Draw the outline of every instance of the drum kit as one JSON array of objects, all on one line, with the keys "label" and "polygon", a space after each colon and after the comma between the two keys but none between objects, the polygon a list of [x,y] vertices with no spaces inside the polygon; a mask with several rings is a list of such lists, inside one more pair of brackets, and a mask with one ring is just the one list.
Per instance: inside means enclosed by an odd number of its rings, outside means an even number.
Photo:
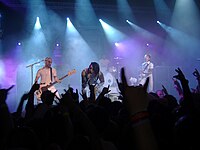
[{"label": "drum kit", "polygon": [[101,68],[102,73],[103,71],[104,77],[104,85],[102,86],[107,87],[109,86],[109,89],[112,90],[108,93],[108,97],[113,101],[119,100],[118,98],[120,94],[119,93],[118,85],[117,84],[116,79],[119,79],[120,75],[119,76],[120,72],[120,63],[121,65],[120,60],[123,58],[117,57],[114,58],[115,62],[114,65],[109,65],[112,63],[107,63],[106,65],[104,64],[100,64]]}]

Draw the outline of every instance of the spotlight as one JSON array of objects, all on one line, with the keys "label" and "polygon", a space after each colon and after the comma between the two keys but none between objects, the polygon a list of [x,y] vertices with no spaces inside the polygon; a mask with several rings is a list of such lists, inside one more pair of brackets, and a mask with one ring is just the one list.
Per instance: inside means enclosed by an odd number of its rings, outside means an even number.
[{"label": "spotlight", "polygon": [[58,48],[60,46],[58,42],[56,45]]},{"label": "spotlight", "polygon": [[134,24],[128,20],[126,20],[127,23],[132,24]]},{"label": "spotlight", "polygon": [[39,17],[36,18],[35,29],[39,30],[40,28],[41,30],[41,26]]},{"label": "spotlight", "polygon": [[157,21],[158,24],[160,24],[160,21]]},{"label": "spotlight", "polygon": [[18,42],[17,45],[20,46],[21,46],[21,42]]},{"label": "spotlight", "polygon": [[131,25],[133,25],[133,23],[131,21],[127,20],[126,21],[127,23]]},{"label": "spotlight", "polygon": [[119,45],[119,43],[117,42],[115,42],[115,46],[118,47]]}]

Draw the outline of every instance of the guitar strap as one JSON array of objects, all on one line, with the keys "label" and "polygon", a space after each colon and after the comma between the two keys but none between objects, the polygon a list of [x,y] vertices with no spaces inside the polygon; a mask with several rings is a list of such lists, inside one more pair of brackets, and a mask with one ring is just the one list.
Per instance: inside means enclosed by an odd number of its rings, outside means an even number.
[{"label": "guitar strap", "polygon": [[50,67],[50,71],[51,79],[51,83],[53,81],[52,74],[52,67]]},{"label": "guitar strap", "polygon": [[146,70],[150,63],[148,64],[147,64],[143,70],[144,72]]}]

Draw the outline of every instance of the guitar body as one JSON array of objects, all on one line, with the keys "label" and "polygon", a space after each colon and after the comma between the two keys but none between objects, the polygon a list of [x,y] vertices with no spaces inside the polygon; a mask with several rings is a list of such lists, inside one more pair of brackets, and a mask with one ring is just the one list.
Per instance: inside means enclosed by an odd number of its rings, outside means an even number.
[{"label": "guitar body", "polygon": [[144,85],[144,83],[145,83],[147,78],[152,76],[152,73],[141,73],[138,78],[138,84]]},{"label": "guitar body", "polygon": [[41,89],[37,90],[36,89],[35,93],[37,100],[41,100],[41,97],[42,93]]},{"label": "guitar body", "polygon": [[[52,92],[53,94],[56,90],[56,89],[53,85],[57,83],[56,80],[55,82],[47,84],[41,84],[39,89],[36,91],[35,92],[35,93],[37,100],[41,100],[41,96],[43,92],[48,90]],[[70,71],[64,76],[59,79],[60,80],[62,80],[68,76],[72,75],[72,74],[76,73],[76,72],[75,68],[74,70]]]},{"label": "guitar body", "polygon": [[143,73],[141,73],[138,78],[138,84],[142,84],[140,83],[147,78],[147,75]]},{"label": "guitar body", "polygon": [[52,93],[56,91],[54,90],[56,90],[54,86],[50,84],[44,84],[40,85],[40,88],[36,91],[35,92],[36,98],[39,100],[41,100],[41,97],[42,93],[48,90],[52,92]]}]

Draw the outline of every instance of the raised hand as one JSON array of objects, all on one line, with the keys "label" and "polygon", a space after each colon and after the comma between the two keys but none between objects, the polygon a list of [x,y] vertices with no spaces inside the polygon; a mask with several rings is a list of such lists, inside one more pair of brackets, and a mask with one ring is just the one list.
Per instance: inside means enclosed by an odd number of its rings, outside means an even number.
[{"label": "raised hand", "polygon": [[177,88],[175,89],[179,88],[178,89],[182,87],[181,86],[177,79],[173,78],[172,79],[174,83],[174,88]]},{"label": "raised hand", "polygon": [[88,100],[87,97],[87,96],[86,92],[81,91],[83,92],[82,93],[78,93],[82,96],[83,100]]},{"label": "raised hand", "polygon": [[109,93],[111,90],[109,90],[110,85],[107,86],[109,87],[104,87],[101,93],[104,95]]},{"label": "raised hand", "polygon": [[11,86],[7,89],[0,89],[0,104],[5,103],[5,102],[7,98],[8,92],[15,86],[13,85]]},{"label": "raised hand", "polygon": [[79,98],[78,90],[77,88],[75,93],[73,88],[69,86],[69,89],[68,90],[74,100],[74,101],[78,102]]},{"label": "raised hand", "polygon": [[174,76],[172,77],[175,78],[181,81],[187,80],[186,79],[183,73],[179,67],[176,69],[174,70],[179,74]]},{"label": "raised hand", "polygon": [[147,79],[144,85],[145,86],[130,86],[127,84],[127,80],[126,80],[124,68],[122,68],[121,71],[121,75],[122,83],[120,83],[121,87],[120,87],[123,92],[122,93],[124,98],[123,102],[125,105],[131,116],[132,130],[133,136],[137,138],[136,142],[134,139],[133,143],[138,147],[138,150],[146,150],[148,146],[148,150],[158,150],[156,140],[154,136],[153,132],[151,128],[150,122],[148,118],[148,114],[147,109],[149,102],[148,98],[147,97],[147,89],[149,81],[149,76]]},{"label": "raised hand", "polygon": [[120,91],[120,94],[124,93],[123,84],[118,81],[120,80],[116,79],[117,84]]},{"label": "raised hand", "polygon": [[193,74],[197,79],[198,77],[199,79],[200,75],[197,69],[195,67],[195,72],[194,70]]},{"label": "raised hand", "polygon": [[121,70],[121,75],[122,83],[117,84],[121,86],[122,87],[119,87],[122,92],[124,99],[123,101],[125,105],[130,113],[132,115],[138,112],[142,111],[146,111],[149,102],[147,98],[147,89],[149,81],[149,79],[148,77],[144,85],[145,86],[129,86],[127,83],[127,81],[125,75],[125,71],[123,67]]}]

